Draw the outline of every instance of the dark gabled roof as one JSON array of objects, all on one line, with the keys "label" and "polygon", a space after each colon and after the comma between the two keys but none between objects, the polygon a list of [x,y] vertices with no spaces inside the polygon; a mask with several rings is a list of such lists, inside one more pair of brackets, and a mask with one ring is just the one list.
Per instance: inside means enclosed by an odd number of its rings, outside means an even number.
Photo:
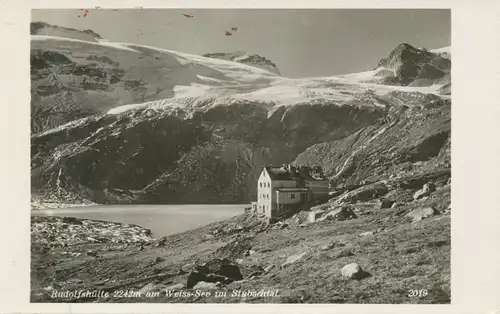
[{"label": "dark gabled roof", "polygon": [[294,170],[290,171],[286,165],[278,166],[274,166],[270,165],[265,167],[266,170],[272,180],[289,181],[303,180],[312,181],[319,181],[328,180],[320,167],[293,166]]},{"label": "dark gabled roof", "polygon": [[288,181],[291,180],[295,181],[296,180],[300,180],[301,178],[298,174],[294,174],[290,173],[287,169],[282,166],[266,166],[265,168],[271,179],[272,180]]}]

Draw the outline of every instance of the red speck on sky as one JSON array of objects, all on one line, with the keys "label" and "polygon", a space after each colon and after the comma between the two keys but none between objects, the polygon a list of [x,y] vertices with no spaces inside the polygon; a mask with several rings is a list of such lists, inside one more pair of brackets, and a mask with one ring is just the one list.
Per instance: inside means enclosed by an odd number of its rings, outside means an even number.
[{"label": "red speck on sky", "polygon": [[83,15],[83,17],[86,17],[89,11],[90,10],[85,9],[81,9],[79,10],[84,10],[85,11]]}]

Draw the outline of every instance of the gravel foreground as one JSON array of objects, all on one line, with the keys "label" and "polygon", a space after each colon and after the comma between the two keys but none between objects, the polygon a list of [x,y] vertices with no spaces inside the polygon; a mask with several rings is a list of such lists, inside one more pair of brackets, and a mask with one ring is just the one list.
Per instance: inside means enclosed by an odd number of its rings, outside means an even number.
[{"label": "gravel foreground", "polygon": [[[71,218],[33,217],[31,222],[32,238],[31,302],[140,302],[193,303],[422,303],[430,304],[450,303],[450,227],[449,184],[436,188],[431,194],[403,204],[382,202],[378,200],[360,201],[339,207],[333,202],[297,214],[283,221],[271,224],[254,213],[246,213],[225,221],[159,239],[151,238],[149,230],[136,226]],[[428,193],[425,186],[416,195]],[[311,221],[312,211],[316,219]]]}]

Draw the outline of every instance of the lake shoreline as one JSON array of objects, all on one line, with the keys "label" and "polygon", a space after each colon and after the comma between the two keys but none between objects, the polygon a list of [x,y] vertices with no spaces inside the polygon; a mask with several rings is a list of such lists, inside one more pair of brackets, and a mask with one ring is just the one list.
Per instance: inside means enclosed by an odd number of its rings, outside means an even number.
[{"label": "lake shoreline", "polygon": [[146,229],[150,229],[155,236],[160,237],[187,231],[196,228],[215,222],[222,221],[244,212],[244,208],[248,206],[247,204],[231,205],[233,204],[207,205],[134,205],[129,204],[125,205],[95,205],[79,206],[56,208],[46,208],[31,211],[31,217],[73,217],[77,219],[84,219],[96,221],[102,221],[118,223],[126,225],[137,225]]},{"label": "lake shoreline", "polygon": [[74,208],[97,206],[101,205],[102,204],[92,203],[91,204],[85,203],[79,204],[67,203],[63,203],[43,202],[39,202],[33,201],[30,203],[31,211],[49,210],[53,209]]},{"label": "lake shoreline", "polygon": [[31,202],[30,205],[32,211],[39,211],[57,209],[63,209],[86,208],[90,207],[119,206],[127,207],[136,206],[184,206],[188,205],[203,206],[245,206],[249,208],[251,207],[251,203],[225,203],[221,204],[205,203],[189,203],[153,204],[136,203],[110,204],[103,204],[93,203],[89,204],[83,203],[79,204],[69,203],[63,203],[41,202]]}]

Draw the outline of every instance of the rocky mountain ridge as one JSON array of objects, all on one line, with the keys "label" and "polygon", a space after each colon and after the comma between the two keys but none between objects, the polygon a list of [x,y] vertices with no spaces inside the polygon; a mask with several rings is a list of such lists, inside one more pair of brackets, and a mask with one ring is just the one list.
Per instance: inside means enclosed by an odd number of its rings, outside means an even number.
[{"label": "rocky mountain ridge", "polygon": [[53,25],[43,22],[31,22],[30,25],[30,35],[48,35],[52,36],[65,37],[75,39],[79,39],[94,42],[99,42],[99,40],[103,39],[99,34],[89,29],[81,31],[73,28],[64,27],[60,26]]},{"label": "rocky mountain ridge", "polygon": [[[329,78],[287,79],[266,70],[235,62],[191,55],[149,47],[108,43],[88,43],[84,41],[36,35],[32,39],[32,189],[49,201],[69,203],[246,203],[254,200],[257,176],[264,165],[294,162],[304,164],[320,164],[326,169],[333,184],[340,187],[367,184],[397,173],[406,166],[416,171],[435,171],[449,167],[450,127],[450,96],[438,94],[443,84],[427,86],[409,86],[427,74],[425,67],[433,67],[444,73],[449,65],[437,55],[402,44],[379,63],[376,71]],[[399,73],[380,75],[382,67]],[[434,84],[442,79],[434,76]]]},{"label": "rocky mountain ridge", "polygon": [[270,71],[276,74],[281,75],[280,71],[278,69],[275,63],[268,59],[264,57],[257,54],[248,54],[239,50],[238,52],[228,53],[209,53],[202,55],[205,57],[215,58],[237,62],[254,66]]}]

